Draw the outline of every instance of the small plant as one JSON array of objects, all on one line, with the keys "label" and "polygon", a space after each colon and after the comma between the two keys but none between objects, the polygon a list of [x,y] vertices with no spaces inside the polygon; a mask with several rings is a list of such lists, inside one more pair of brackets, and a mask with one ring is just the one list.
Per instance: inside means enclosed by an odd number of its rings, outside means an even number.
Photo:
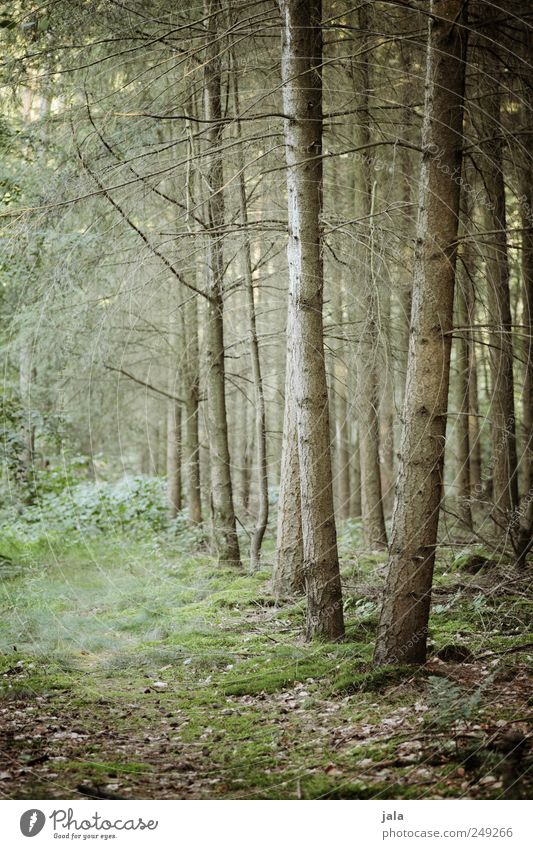
[{"label": "small plant", "polygon": [[429,710],[425,718],[426,724],[440,728],[448,727],[458,720],[471,721],[477,714],[483,693],[486,688],[493,681],[490,675],[481,686],[475,688],[470,694],[462,688],[447,678],[431,675],[428,679],[428,689],[427,694],[429,705]]},{"label": "small plant", "polygon": [[377,606],[375,602],[366,599],[353,596],[347,596],[343,603],[344,612],[350,611],[354,612],[359,621],[365,621],[371,619],[375,614],[377,610]]}]

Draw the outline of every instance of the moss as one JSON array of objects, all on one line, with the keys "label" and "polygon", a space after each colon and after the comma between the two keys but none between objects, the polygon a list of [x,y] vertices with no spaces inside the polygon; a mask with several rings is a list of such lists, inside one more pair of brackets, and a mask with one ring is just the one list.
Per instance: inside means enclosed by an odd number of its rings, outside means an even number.
[{"label": "moss", "polygon": [[319,658],[301,659],[282,659],[282,664],[278,666],[257,663],[241,664],[236,671],[223,685],[223,692],[227,695],[241,696],[262,693],[273,693],[310,678],[321,677],[328,674],[331,669],[331,665]]},{"label": "moss", "polygon": [[73,761],[57,762],[57,769],[71,772],[70,771],[74,770],[86,777],[92,777],[96,779],[106,776],[110,778],[114,778],[121,775],[137,775],[152,771],[153,767],[148,764],[137,762],[129,762],[125,763],[112,761],[106,762],[87,760],[77,760]]},{"label": "moss", "polygon": [[338,695],[348,695],[363,691],[382,691],[393,685],[412,677],[418,673],[412,666],[385,666],[375,669],[356,673],[346,672],[338,676],[330,688],[330,693]]}]

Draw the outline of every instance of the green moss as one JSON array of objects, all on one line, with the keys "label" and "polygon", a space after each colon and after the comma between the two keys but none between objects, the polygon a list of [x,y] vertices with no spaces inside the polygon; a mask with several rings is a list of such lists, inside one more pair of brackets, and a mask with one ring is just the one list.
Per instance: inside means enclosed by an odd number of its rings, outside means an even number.
[{"label": "green moss", "polygon": [[389,687],[414,676],[417,671],[411,666],[385,666],[376,669],[355,673],[347,671],[341,674],[333,683],[330,689],[331,694],[338,694],[347,695],[363,691],[382,691]]}]

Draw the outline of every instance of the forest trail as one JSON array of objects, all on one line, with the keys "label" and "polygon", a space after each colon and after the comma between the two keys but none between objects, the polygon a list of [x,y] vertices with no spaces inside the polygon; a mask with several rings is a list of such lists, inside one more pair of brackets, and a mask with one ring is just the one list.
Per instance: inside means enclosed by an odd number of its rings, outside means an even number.
[{"label": "forest trail", "polygon": [[[46,563],[35,563],[4,581],[2,595],[0,706],[1,749],[0,788],[3,798],[251,798],[498,798],[525,794],[530,757],[524,737],[531,681],[526,665],[532,653],[523,634],[528,615],[520,576],[516,575],[512,596],[498,586],[498,574],[439,573],[433,611],[431,660],[420,670],[403,668],[372,670],[370,663],[381,569],[377,556],[343,562],[348,638],[340,644],[304,644],[300,637],[304,611],[301,601],[277,609],[269,593],[267,573],[250,576],[235,570],[220,570],[209,557],[185,555],[169,543],[140,544],[114,538],[51,551]],[[28,601],[40,597],[39,609]]]}]

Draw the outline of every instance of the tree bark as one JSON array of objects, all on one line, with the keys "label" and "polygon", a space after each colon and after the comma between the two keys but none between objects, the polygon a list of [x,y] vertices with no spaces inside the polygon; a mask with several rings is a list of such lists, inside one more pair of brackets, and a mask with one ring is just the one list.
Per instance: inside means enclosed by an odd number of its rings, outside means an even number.
[{"label": "tree bark", "polygon": [[307,638],[339,639],[344,633],[342,599],[333,503],[327,385],[323,341],[323,268],[320,218],[322,202],[322,82],[320,68],[322,56],[321,0],[279,0],[282,19],[282,71],[285,145],[287,163],[289,295],[294,343],[292,356],[293,376],[292,387],[296,401],[304,560],[307,601]]},{"label": "tree bark", "polygon": [[432,0],[429,12],[424,118],[416,251],[413,278],[413,304],[397,490],[387,575],[374,659],[376,664],[424,663],[426,655],[427,630],[442,484],[450,357],[456,253],[459,212],[461,159],[466,48],[466,4],[461,0]]},{"label": "tree bark", "polygon": [[211,495],[211,509],[213,528],[213,540],[219,563],[240,565],[240,554],[236,526],[232,488],[225,388],[225,366],[223,305],[223,277],[224,273],[223,252],[224,226],[223,157],[220,147],[223,125],[221,119],[221,73],[220,46],[217,40],[217,30],[221,12],[219,0],[204,0],[205,24],[207,32],[206,60],[204,66],[204,111],[207,124],[205,134],[207,146],[205,180],[208,188],[207,207],[209,229],[207,238],[208,296],[205,334],[207,385],[207,424],[210,448]]}]

